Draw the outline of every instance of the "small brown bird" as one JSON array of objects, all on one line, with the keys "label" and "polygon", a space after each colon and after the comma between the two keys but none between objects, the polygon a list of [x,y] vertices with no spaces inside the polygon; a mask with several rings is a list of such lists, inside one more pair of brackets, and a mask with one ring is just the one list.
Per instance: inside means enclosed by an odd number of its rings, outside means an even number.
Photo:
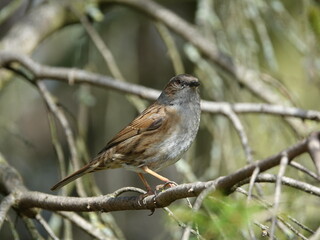
[{"label": "small brown bird", "polygon": [[107,144],[92,161],[77,171],[63,179],[51,188],[51,190],[56,190],[84,175],[84,174],[106,169],[123,168],[137,172],[148,192],[152,194],[152,189],[142,174],[146,173],[150,174],[164,182],[170,182],[168,179],[158,174],[157,172],[179,160],[188,149],[194,140],[199,127],[201,110],[200,107],[200,97],[198,91],[199,82],[197,78],[187,74],[183,74],[175,76],[171,79],[157,100],[145,110],[126,127],[119,132],[114,138],[110,140]]}]

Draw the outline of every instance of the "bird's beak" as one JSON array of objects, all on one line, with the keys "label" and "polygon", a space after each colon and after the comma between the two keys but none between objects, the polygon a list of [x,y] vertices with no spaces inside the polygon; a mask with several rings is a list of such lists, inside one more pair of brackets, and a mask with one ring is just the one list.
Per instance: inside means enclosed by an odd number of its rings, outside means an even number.
[{"label": "bird's beak", "polygon": [[190,87],[194,87],[194,88],[199,86],[200,84],[200,82],[198,81],[191,81],[189,84]]}]

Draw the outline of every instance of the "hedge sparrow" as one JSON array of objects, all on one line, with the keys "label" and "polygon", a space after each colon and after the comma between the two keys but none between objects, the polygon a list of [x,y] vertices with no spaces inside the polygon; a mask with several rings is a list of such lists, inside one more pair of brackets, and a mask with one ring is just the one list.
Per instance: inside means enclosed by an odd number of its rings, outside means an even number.
[{"label": "hedge sparrow", "polygon": [[110,140],[94,159],[82,168],[62,180],[52,187],[51,190],[56,190],[87,173],[105,169],[124,168],[138,173],[149,194],[152,190],[144,177],[144,173],[150,174],[164,182],[170,182],[168,179],[158,174],[157,172],[179,160],[188,149],[195,138],[199,127],[201,110],[200,107],[200,97],[198,91],[199,82],[197,78],[187,74],[182,74],[176,76],[171,79],[157,100],[145,110],[126,127],[119,132],[114,138]]}]

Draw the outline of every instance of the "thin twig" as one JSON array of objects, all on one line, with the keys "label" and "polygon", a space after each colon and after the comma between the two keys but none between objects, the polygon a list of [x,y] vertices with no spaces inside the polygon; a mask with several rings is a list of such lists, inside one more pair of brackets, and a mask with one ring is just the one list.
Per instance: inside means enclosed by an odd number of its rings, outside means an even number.
[{"label": "thin twig", "polygon": [[110,194],[108,195],[115,197],[117,197],[124,193],[129,192],[134,192],[142,194],[145,194],[146,192],[146,191],[139,188],[133,187],[124,187],[122,188],[121,188]]},{"label": "thin twig", "polygon": [[[125,82],[126,80],[119,68],[111,51],[99,34],[96,30],[88,20],[86,16],[82,16],[78,13],[76,9],[72,8],[73,12],[77,15],[89,36],[98,50],[102,56],[106,64],[110,70],[111,74],[115,79],[113,80]],[[141,111],[145,108],[145,104],[144,103],[141,99],[136,96],[126,96],[129,101],[140,111]]]},{"label": "thin twig", "polygon": [[317,171],[318,175],[320,175],[320,138],[317,134],[311,133],[309,140],[308,146],[309,150],[309,153],[312,159],[315,164]]},{"label": "thin twig", "polygon": [[[204,200],[208,195],[216,190],[216,185],[214,182],[207,187],[209,188],[204,189],[197,197],[195,202],[193,205],[192,210],[195,212],[197,212],[200,208]],[[191,224],[189,223],[185,229],[182,235],[181,240],[188,240],[190,235],[191,228]]]},{"label": "thin twig", "polygon": [[58,214],[67,219],[93,237],[99,239],[105,239],[103,240],[111,239],[111,238],[98,228],[95,227],[90,223],[75,213],[71,212],[65,212],[59,211]]},{"label": "thin twig", "polygon": [[241,143],[245,153],[247,161],[249,164],[253,162],[252,151],[249,145],[248,138],[243,126],[240,120],[233,110],[231,108],[227,109],[226,107],[224,114],[229,118],[236,130],[240,138]]},{"label": "thin twig", "polygon": [[54,233],[48,224],[43,217],[39,214],[38,215],[37,213],[36,218],[40,224],[41,224],[48,234],[53,240],[57,240],[59,239]]},{"label": "thin twig", "polygon": [[319,240],[320,238],[320,227],[318,227],[318,228],[314,234],[308,239],[310,240]]},{"label": "thin twig", "polygon": [[7,221],[9,224],[10,230],[12,234],[13,240],[20,240],[20,239],[19,235],[17,231],[16,225],[17,224],[13,223],[12,219],[8,216],[7,217],[8,220]]},{"label": "thin twig", "polygon": [[[320,188],[310,184],[300,181],[287,177],[282,177],[281,182],[284,185],[295,188],[310,194],[320,197]],[[270,174],[259,174],[256,179],[256,182],[266,182],[275,183],[277,179],[278,178],[274,175]],[[233,187],[235,188],[249,183],[249,179],[245,179],[247,180],[241,181],[235,186]]]},{"label": "thin twig", "polygon": [[288,216],[289,219],[300,227],[304,230],[312,234],[316,233],[311,229],[300,222],[296,219],[290,216]]},{"label": "thin twig", "polygon": [[289,165],[290,166],[291,166],[299,170],[300,171],[305,173],[311,177],[318,181],[320,181],[320,179],[318,175],[313,172],[309,170],[309,169],[305,167],[301,164],[297,162],[293,161],[291,161]]},{"label": "thin twig", "polygon": [[320,121],[320,112],[312,110],[305,110],[293,107],[289,107],[281,105],[268,104],[260,103],[238,103],[232,104],[225,102],[216,102],[219,104],[212,104],[212,102],[203,100],[201,103],[202,110],[206,112],[223,113],[225,109],[230,107],[236,113],[240,114],[257,113],[261,114],[262,113],[272,115],[287,117],[292,117],[299,118],[303,120],[307,119],[316,121]]},{"label": "thin twig", "polygon": [[168,216],[172,218],[178,225],[179,226],[184,229],[189,228],[191,229],[189,231],[199,239],[204,239],[197,231],[193,229],[188,225],[187,225],[178,219],[174,214],[168,207],[164,207],[163,210],[167,212]]},{"label": "thin twig", "polygon": [[[56,103],[52,94],[48,91],[46,86],[45,86],[44,82],[38,81],[37,80],[36,84],[47,105],[50,110],[57,118],[61,124],[65,133],[70,151],[71,155],[71,158],[74,169],[80,169],[80,166],[78,152],[77,150],[73,132],[72,131],[68,121],[66,117]],[[77,178],[76,184],[77,190],[79,194],[79,195],[85,197],[86,195],[86,191],[85,193],[84,187],[81,180]]]},{"label": "thin twig", "polygon": [[[301,238],[304,239],[306,239],[303,235],[290,224],[284,220],[284,218],[279,215],[277,215],[277,219],[293,232],[295,234]],[[264,208],[268,209],[272,207],[272,204],[264,200],[257,196],[255,196],[255,198]],[[298,222],[298,221],[294,219],[294,222],[297,223],[300,227],[309,232],[313,232],[312,230],[308,228],[306,230],[306,227],[299,223]],[[247,196],[248,196],[248,194],[245,190],[241,188],[237,188],[237,192],[241,193]],[[288,216],[289,219],[293,221],[293,218],[290,216]],[[270,232],[268,231],[267,233],[270,238],[271,238]],[[275,183],[277,179],[275,175],[274,181]],[[276,239],[274,234],[272,237],[272,239]],[[265,229],[268,230],[269,228]],[[284,229],[281,230],[285,231]],[[279,222],[276,223],[279,224]],[[267,175],[266,173],[265,175]],[[283,181],[283,178],[282,179]],[[256,222],[255,223],[256,225]]]},{"label": "thin twig", "polygon": [[[57,128],[54,120],[54,116],[52,112],[48,112],[47,115],[49,123],[50,130],[51,136],[51,141],[53,145],[56,155],[58,159],[60,171],[60,175],[62,176],[66,176],[67,174],[66,168],[65,159],[62,146],[57,135]],[[61,191],[62,195],[65,195],[66,197],[68,190],[68,188],[63,188]]]},{"label": "thin twig", "polygon": [[176,74],[178,74],[185,73],[185,72],[182,60],[173,38],[170,33],[167,27],[160,22],[156,22],[156,24],[155,25],[160,35],[167,47],[169,56],[171,60],[172,64]]},{"label": "thin twig", "polygon": [[[256,167],[250,179],[248,195],[247,200],[247,204],[251,200],[253,188],[255,186],[255,182],[258,175],[260,171],[258,167]],[[251,239],[255,239],[255,237],[254,232],[252,228],[252,224],[249,222],[248,223],[248,231]]]},{"label": "thin twig", "polygon": [[[269,227],[259,223],[255,221],[254,224],[258,226],[258,227],[262,229],[262,234],[261,232],[262,237],[266,237],[268,236],[270,237]],[[273,239],[276,239],[275,235],[274,237],[273,235]]]},{"label": "thin twig", "polygon": [[278,173],[277,178],[275,191],[274,202],[273,212],[271,228],[270,232],[271,232],[270,240],[272,240],[272,236],[275,235],[275,231],[277,216],[279,209],[281,194],[281,187],[282,177],[284,176],[285,170],[287,166],[289,161],[288,156],[286,152],[283,152],[283,155],[281,159],[279,172]]},{"label": "thin twig", "polygon": [[303,235],[297,230],[289,223],[282,218],[281,216],[277,216],[277,219],[283,223],[286,227],[290,229],[293,233],[299,237],[304,240],[308,240],[308,238],[307,238]]},{"label": "thin twig", "polygon": [[257,169],[256,167],[250,179],[249,186],[248,196],[247,200],[250,201],[252,196],[252,192],[253,190],[254,184],[256,181],[258,175],[260,171],[260,170],[257,166]]},{"label": "thin twig", "polygon": [[76,9],[72,8],[72,11],[76,14],[84,28],[102,56],[105,62],[110,70],[111,74],[117,79],[123,82],[124,78],[113,56],[113,55],[108,47],[104,42],[98,33],[92,25],[88,20],[86,16],[81,16],[81,15]]},{"label": "thin twig", "polygon": [[10,195],[5,196],[1,202],[0,207],[0,230],[2,227],[2,225],[7,216],[7,214],[10,209],[14,204],[15,202],[15,198],[13,193],[9,194]]},{"label": "thin twig", "polygon": [[[300,237],[300,238],[305,239],[305,237],[291,225],[282,218],[281,216],[277,215],[276,218],[288,228],[295,234]],[[255,198],[264,208],[268,209],[273,206],[272,205],[271,203],[267,202],[259,197],[257,196],[255,196]],[[271,232],[270,232],[268,227],[264,226],[267,228],[261,227],[261,228],[266,231],[265,234],[274,240],[277,239],[275,235],[271,235]],[[247,196],[248,196],[248,192],[241,188],[237,188],[237,192],[239,192]],[[277,178],[275,175],[274,182],[276,182]],[[253,222],[257,225],[260,226],[260,224],[256,222]],[[278,227],[281,227],[281,225],[279,225],[278,226],[279,222],[277,222]],[[289,216],[290,220],[292,217]],[[285,231],[285,229],[281,229],[284,231]],[[301,226],[300,224],[297,225]],[[303,226],[302,228],[304,229]],[[267,175],[266,173],[265,175]],[[261,226],[263,226],[262,224]],[[283,181],[283,178],[282,179]],[[296,223],[296,220],[295,221]]]},{"label": "thin twig", "polygon": [[26,227],[32,238],[32,239],[43,240],[45,239],[40,235],[40,234],[37,229],[33,221],[29,218],[25,216],[21,216],[22,219],[25,224]]}]

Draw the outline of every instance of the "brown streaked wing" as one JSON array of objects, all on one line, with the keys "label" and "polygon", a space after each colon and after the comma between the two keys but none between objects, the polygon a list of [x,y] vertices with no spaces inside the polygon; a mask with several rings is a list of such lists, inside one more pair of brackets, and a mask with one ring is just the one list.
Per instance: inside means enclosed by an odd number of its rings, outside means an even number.
[{"label": "brown streaked wing", "polygon": [[108,142],[104,149],[102,149],[99,153],[99,154],[104,151],[128,139],[141,134],[144,132],[154,130],[158,128],[166,122],[167,118],[167,117],[164,111],[160,109],[158,105],[153,104],[148,108],[144,111],[136,118],[126,127],[119,132],[115,137]]}]

